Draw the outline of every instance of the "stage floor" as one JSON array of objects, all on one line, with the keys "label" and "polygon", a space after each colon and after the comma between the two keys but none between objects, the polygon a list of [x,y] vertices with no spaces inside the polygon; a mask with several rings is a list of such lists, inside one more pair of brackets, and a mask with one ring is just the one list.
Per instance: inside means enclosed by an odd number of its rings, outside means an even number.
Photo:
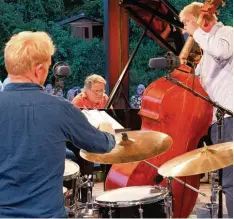
[{"label": "stage floor", "polygon": [[[199,194],[198,197],[197,202],[195,206],[193,211],[189,217],[190,218],[198,218],[199,215],[199,218],[203,217],[203,218],[207,217],[208,212],[206,209],[204,213],[204,208],[202,207],[206,205],[205,204],[209,203],[210,197],[210,187],[211,185],[207,183],[201,183],[200,190],[202,192],[206,194],[206,197],[203,196]],[[94,184],[93,195],[94,198],[99,196],[100,195],[104,192],[103,186],[103,182],[99,182]],[[223,196],[223,218],[227,218],[227,212],[225,204],[225,196]]]}]

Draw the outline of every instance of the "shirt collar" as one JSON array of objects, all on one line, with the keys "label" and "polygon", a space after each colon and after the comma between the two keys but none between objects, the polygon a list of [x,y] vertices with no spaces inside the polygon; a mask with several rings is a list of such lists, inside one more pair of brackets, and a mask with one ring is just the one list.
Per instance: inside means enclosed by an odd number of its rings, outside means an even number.
[{"label": "shirt collar", "polygon": [[214,34],[217,30],[218,29],[224,26],[222,22],[219,22],[215,24],[212,28],[209,33],[212,34]]},{"label": "shirt collar", "polygon": [[4,88],[4,91],[20,91],[35,90],[43,90],[43,87],[37,84],[33,83],[11,83],[7,84]]}]

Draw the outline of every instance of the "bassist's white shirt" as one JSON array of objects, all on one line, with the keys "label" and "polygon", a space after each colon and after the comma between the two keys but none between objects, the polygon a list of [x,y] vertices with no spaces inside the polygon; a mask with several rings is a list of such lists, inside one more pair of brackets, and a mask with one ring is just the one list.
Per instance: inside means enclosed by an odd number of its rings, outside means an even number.
[{"label": "bassist's white shirt", "polygon": [[[229,26],[225,26],[220,22],[213,26],[213,27],[209,33],[204,32],[201,28],[196,30],[193,36],[195,40],[203,50],[203,55],[201,60],[196,69],[196,73],[200,78],[201,83],[203,87],[206,91],[211,99],[229,110],[233,110],[233,28]],[[216,120],[215,114],[216,110],[214,107],[213,124]],[[227,115],[224,116],[227,117]]]}]

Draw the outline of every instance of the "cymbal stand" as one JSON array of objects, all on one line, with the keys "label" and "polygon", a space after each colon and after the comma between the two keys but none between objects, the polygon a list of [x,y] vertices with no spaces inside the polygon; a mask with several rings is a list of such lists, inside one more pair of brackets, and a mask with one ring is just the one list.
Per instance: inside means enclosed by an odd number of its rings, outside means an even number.
[{"label": "cymbal stand", "polygon": [[165,210],[167,217],[168,218],[172,218],[173,216],[173,198],[172,187],[171,182],[172,184],[172,179],[173,178],[170,177],[166,178],[167,184],[167,190],[168,192],[165,198],[165,202],[164,200],[165,206]]},{"label": "cymbal stand", "polygon": [[[205,195],[207,194],[203,193],[190,185],[179,179],[175,177],[170,177],[170,179],[176,180],[178,182],[194,191],[200,194],[205,197],[207,196]],[[157,170],[159,169],[158,167],[145,160],[142,162],[144,162],[153,168]],[[167,177],[163,177],[167,179],[169,178]]]},{"label": "cymbal stand", "polygon": [[92,194],[91,189],[94,185],[95,184],[91,181],[92,175],[86,175],[83,177],[87,180],[79,187],[87,188],[87,201],[85,207],[85,208],[82,212],[81,210],[81,215],[77,215],[78,217],[85,218],[96,218],[95,210],[93,206]]},{"label": "cymbal stand", "polygon": [[[217,131],[216,135],[217,135],[216,143],[222,143],[223,141],[223,137],[224,121],[224,117],[226,113],[224,109],[218,107],[215,115],[217,120]],[[223,216],[223,193],[222,189],[221,189],[217,192],[219,193],[218,197],[219,202],[218,209],[218,218],[222,218]],[[218,177],[217,175],[219,182],[219,187],[221,188],[222,186],[222,180],[223,170],[221,169],[217,171]]]},{"label": "cymbal stand", "polygon": [[219,218],[218,215],[218,209],[219,205],[217,203],[217,198],[218,194],[222,189],[222,188],[219,184],[219,172],[217,171],[212,171],[211,174],[211,192],[210,201],[211,203],[206,204],[206,208],[210,210],[210,214],[211,218]]},{"label": "cymbal stand", "polygon": [[72,192],[73,193],[69,194],[70,199],[69,197],[69,200],[70,205],[69,210],[69,214],[75,215],[78,210],[79,206],[78,202],[79,196],[79,194],[78,189],[82,182],[82,179],[79,174],[78,176],[77,176],[75,181],[73,181],[72,186]]}]

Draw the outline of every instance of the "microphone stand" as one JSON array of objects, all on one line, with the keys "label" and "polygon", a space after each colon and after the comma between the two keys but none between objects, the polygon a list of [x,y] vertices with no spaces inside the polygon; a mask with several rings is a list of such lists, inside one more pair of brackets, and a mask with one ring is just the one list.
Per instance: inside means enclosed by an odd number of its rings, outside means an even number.
[{"label": "microphone stand", "polygon": [[168,74],[165,78],[175,84],[185,89],[193,94],[195,95],[193,96],[199,97],[204,100],[208,102],[214,106],[218,110],[222,111],[225,114],[229,114],[227,115],[233,116],[233,112],[230,110],[222,106],[216,102],[212,101],[210,98],[206,97],[195,91],[191,88],[185,85],[176,79],[170,76],[172,75]]},{"label": "microphone stand", "polygon": [[[221,143],[223,142],[222,135],[222,130],[224,126],[224,119],[225,111],[220,108],[217,108],[216,114],[217,122],[217,137],[216,144]],[[223,172],[221,168],[220,170],[218,170],[219,188],[220,188],[218,192],[219,196],[218,195],[219,199],[218,214],[218,218],[222,218],[223,216],[223,199],[222,182],[222,178]]]},{"label": "microphone stand", "polygon": [[57,77],[56,75],[55,80],[55,86],[54,90],[53,95],[57,95],[58,92],[63,88],[60,84],[61,81],[64,81],[65,77]]}]

